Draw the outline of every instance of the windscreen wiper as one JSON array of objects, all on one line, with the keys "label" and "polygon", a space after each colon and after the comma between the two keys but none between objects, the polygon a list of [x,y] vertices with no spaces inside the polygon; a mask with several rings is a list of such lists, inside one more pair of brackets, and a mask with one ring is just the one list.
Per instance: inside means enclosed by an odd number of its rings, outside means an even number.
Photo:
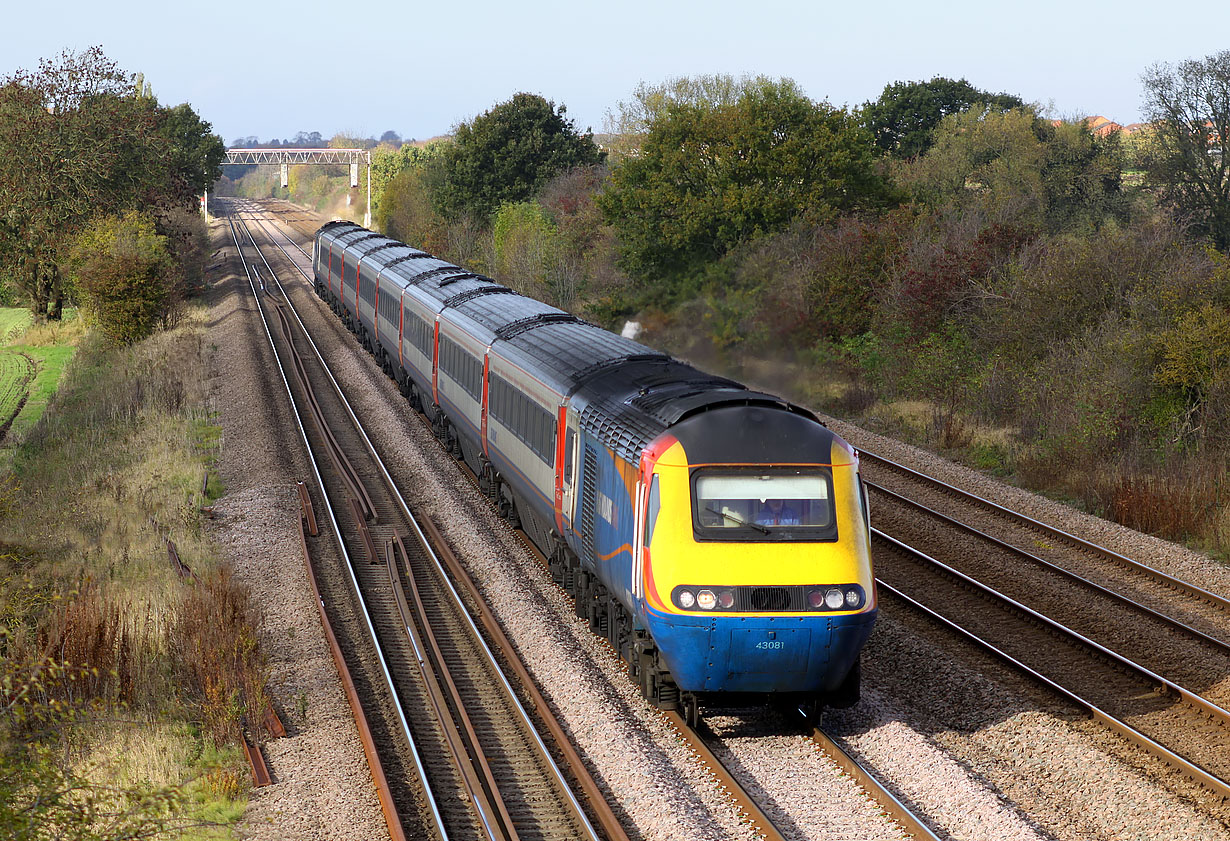
[{"label": "windscreen wiper", "polygon": [[720,511],[711,507],[706,507],[706,510],[732,521],[739,525],[755,529],[766,535],[770,535],[770,529],[764,525],[744,520],[737,516],[727,511]]}]

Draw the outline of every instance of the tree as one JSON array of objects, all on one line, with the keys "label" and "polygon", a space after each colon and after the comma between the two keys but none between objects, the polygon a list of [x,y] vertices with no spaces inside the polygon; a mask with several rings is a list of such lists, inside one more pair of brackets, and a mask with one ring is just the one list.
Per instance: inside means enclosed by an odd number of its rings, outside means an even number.
[{"label": "tree", "polygon": [[447,148],[440,162],[440,182],[433,192],[433,200],[439,212],[451,220],[466,214],[486,221],[502,204],[526,201],[557,173],[578,166],[592,165],[603,159],[603,155],[594,144],[591,133],[579,134],[572,121],[566,118],[566,108],[535,94],[518,93],[512,99],[457,127],[452,145]]},{"label": "tree", "polygon": [[933,132],[945,116],[966,111],[979,104],[983,111],[1004,111],[1023,106],[1023,101],[1017,96],[1005,93],[994,94],[974,88],[965,78],[957,81],[937,76],[926,82],[895,82],[887,85],[877,101],[864,103],[861,116],[864,125],[884,152],[898,158],[910,158],[922,154],[931,146]]},{"label": "tree", "polygon": [[381,207],[391,183],[397,175],[412,170],[423,170],[433,161],[442,156],[448,145],[446,141],[435,141],[421,146],[411,143],[405,143],[396,148],[384,144],[372,150],[371,157],[373,219],[381,219]]},{"label": "tree", "polygon": [[1082,222],[1095,226],[1108,216],[1123,216],[1124,200],[1120,190],[1122,155],[1118,136],[1097,137],[1082,122],[1063,122],[1056,124],[1038,118],[1031,108],[1023,107],[1004,112],[971,110],[947,116],[933,133],[934,142],[927,152],[898,168],[899,179],[921,199],[934,206],[951,205],[964,209],[979,209],[990,221],[1058,231]]},{"label": "tree", "polygon": [[386,182],[380,192],[374,215],[376,228],[388,236],[402,241],[433,254],[442,254],[448,249],[448,237],[444,221],[436,212],[432,204],[427,174],[423,168],[413,167],[399,172]]},{"label": "tree", "polygon": [[21,282],[35,315],[58,318],[63,299],[57,256],[64,244],[93,214],[118,211],[157,194],[165,183],[167,139],[158,133],[159,116],[153,100],[134,96],[133,81],[95,47],[80,53],[64,52],[54,60],[41,60],[38,72],[20,70],[0,83],[0,258],[22,267]]},{"label": "tree", "polygon": [[[326,145],[320,132],[307,132],[299,131],[294,137],[288,145],[303,147],[320,147]],[[254,142],[256,138],[251,138]]]},{"label": "tree", "polygon": [[174,183],[170,185],[178,197],[189,203],[198,195],[206,190],[221,177],[221,166],[227,152],[222,139],[211,131],[211,124],[201,119],[188,103],[184,103],[174,107],[161,109],[159,131],[169,143],[168,167]]},{"label": "tree", "polygon": [[612,161],[638,152],[651,126],[670,106],[685,104],[713,107],[735,104],[746,88],[753,85],[772,83],[767,76],[745,76],[737,78],[728,74],[705,74],[697,76],[676,77],[657,84],[638,83],[631,100],[619,102],[615,111],[608,111],[604,120],[605,140]]},{"label": "tree", "polygon": [[498,277],[523,293],[567,309],[573,305],[578,285],[578,275],[567,270],[558,230],[541,205],[536,201],[502,205],[494,217],[492,227],[494,266]]},{"label": "tree", "polygon": [[1230,161],[1225,154],[1230,147],[1230,54],[1230,49],[1199,60],[1186,60],[1177,66],[1157,64],[1143,74],[1145,115],[1151,121],[1155,142],[1149,145],[1144,159],[1149,181],[1161,189],[1162,199],[1210,238],[1219,250],[1230,250]]},{"label": "tree", "polygon": [[884,206],[893,199],[888,185],[877,171],[873,143],[848,112],[809,100],[792,81],[752,80],[732,104],[670,104],[651,125],[639,155],[622,159],[614,166],[608,187],[598,200],[605,217],[620,236],[623,267],[644,280],[676,279],[698,266],[717,259],[739,243],[786,228],[795,218],[812,223],[824,221],[841,212]]}]

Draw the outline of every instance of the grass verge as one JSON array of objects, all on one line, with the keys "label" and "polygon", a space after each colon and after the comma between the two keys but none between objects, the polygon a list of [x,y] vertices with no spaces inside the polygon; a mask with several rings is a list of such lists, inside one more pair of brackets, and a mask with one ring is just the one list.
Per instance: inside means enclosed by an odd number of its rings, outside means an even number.
[{"label": "grass verge", "polygon": [[[40,412],[24,427],[0,486],[0,686],[0,813],[0,837],[21,837],[31,819],[53,836],[74,837],[67,829],[104,809],[121,816],[101,838],[137,837],[166,831],[182,838],[227,838],[246,805],[250,779],[238,744],[241,717],[258,722],[265,706],[267,669],[256,635],[260,615],[243,587],[219,564],[201,525],[200,508],[223,491],[215,478],[202,494],[202,479],[218,452],[220,431],[207,389],[203,314],[197,312],[178,327],[129,348],[113,349],[67,327],[28,330],[21,346],[44,362],[26,405],[39,401]],[[166,538],[174,540],[183,559],[201,577],[198,585],[179,581],[167,560]],[[32,791],[56,795],[31,799]]]}]

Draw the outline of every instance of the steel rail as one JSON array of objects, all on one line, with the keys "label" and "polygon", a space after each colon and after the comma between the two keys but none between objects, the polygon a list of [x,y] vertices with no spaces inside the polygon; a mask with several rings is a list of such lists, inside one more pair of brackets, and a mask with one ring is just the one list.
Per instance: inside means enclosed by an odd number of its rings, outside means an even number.
[{"label": "steel rail", "polygon": [[797,708],[791,711],[810,731],[810,737],[840,769],[862,786],[883,809],[893,819],[911,836],[922,841],[940,841],[939,837],[923,819],[898,798],[888,786],[873,772],[861,764],[831,736],[823,730],[821,723],[812,719],[804,710]]},{"label": "steel rail", "polygon": [[[295,260],[286,249],[271,236],[267,237],[273,245],[283,252],[290,264],[311,284],[312,278]],[[284,232],[278,231],[278,233],[286,239],[305,257],[311,257],[308,253]],[[254,220],[268,236],[268,228],[263,220],[258,217],[254,217]],[[250,209],[248,212],[253,213]]]},{"label": "steel rail", "polygon": [[1133,609],[1143,613],[1162,623],[1226,652],[1230,652],[1230,643],[1199,630],[1171,616],[1075,573],[952,517],[877,484],[867,481],[866,486],[899,503],[913,508],[992,544],[1032,563]]},{"label": "steel rail", "polygon": [[[1028,665],[877,577],[877,586],[885,589],[1031,677],[1041,682],[1136,744],[1219,796],[1230,799],[1230,784],[1202,767],[1165,746]],[[1171,692],[1202,714],[1224,724],[1230,722],[1230,713],[1213,703],[1074,631],[933,558],[873,528],[873,535],[905,553],[948,574],[964,586],[972,588],[1062,635]]]},{"label": "steel rail", "polygon": [[[364,427],[324,359],[278,277],[261,249],[245,225],[245,231],[249,240],[261,258],[318,359],[322,361],[322,369],[333,386],[340,401],[371,457],[372,461],[400,510],[414,530],[418,539],[424,544],[428,555],[441,571],[445,587],[494,671],[504,690],[552,771],[559,788],[570,802],[587,836],[597,841],[598,836],[583,809],[520,702],[486,642],[478,630],[471,615],[444,569],[437,555],[429,544],[417,519],[413,514],[371,441]],[[588,773],[582,764],[577,770],[578,776]]]},{"label": "steel rail", "polygon": [[[309,253],[292,238],[274,224],[267,225],[265,221],[258,216],[253,220],[265,231],[273,230],[288,242],[305,257],[309,257]],[[289,253],[272,237],[270,237],[271,242],[289,256]]]},{"label": "steel rail", "polygon": [[407,841],[369,722],[342,650],[327,614],[309,549],[305,529],[306,513],[299,518],[299,532],[302,556],[326,639],[360,738],[390,835],[390,841]]},{"label": "steel rail", "polygon": [[[403,627],[414,648],[422,681],[427,688],[435,718],[440,724],[453,759],[461,772],[467,794],[490,841],[513,841],[516,837],[512,823],[469,719],[440,652],[439,646],[424,613],[422,602],[411,574],[410,578],[415,604],[412,618],[407,596],[400,582],[396,554],[401,539],[396,537],[388,543],[385,560],[390,583]],[[408,561],[402,551],[402,559],[408,569]]]},{"label": "steel rail", "polygon": [[368,518],[376,520],[376,510],[365,485],[329,427],[321,407],[308,381],[306,369],[300,356],[293,351],[293,335],[292,328],[283,308],[274,304],[282,337],[292,349],[291,358],[293,373],[303,392],[312,417],[330,458],[352,497],[357,502],[360,509],[360,525]]},{"label": "steel rail", "polygon": [[[334,540],[342,557],[360,606],[370,637],[376,639],[375,629],[353,569],[353,562],[341,538],[341,530],[334,514],[334,507],[328,493],[310,444],[291,388],[258,293],[247,265],[232,220],[231,230],[239,258],[244,263],[246,275],[260,314],[266,336],[270,343],[278,369],[289,399],[293,415],[318,487],[326,503],[325,507],[333,530]],[[421,757],[413,738],[405,712],[395,690],[391,673],[378,642],[376,648],[379,664],[410,752],[413,758],[419,780],[425,792],[434,825],[442,841],[448,841],[448,834],[431,789]]]},{"label": "steel rail", "polygon": [[672,726],[694,754],[714,775],[720,786],[738,809],[742,811],[754,828],[768,841],[784,841],[788,838],[759,807],[755,800],[743,787],[713,752],[700,732],[688,725],[685,719],[676,711],[664,711],[660,714]]},{"label": "steel rail", "polygon": [[969,502],[989,509],[1006,517],[1127,567],[1159,583],[1205,601],[1223,610],[1230,610],[1230,599],[1195,585],[1148,565],[1048,524],[1012,510],[1004,506],[889,459],[859,448],[860,456],[885,465],[892,469],[922,481]]},{"label": "steel rail", "polygon": [[[282,306],[276,306],[284,337],[288,343],[296,377],[312,410],[313,417],[343,482],[352,495],[350,499],[354,509],[353,513],[360,532],[364,536],[370,562],[378,561],[370,536],[366,531],[365,513],[357,502],[359,490],[366,496],[366,489],[330,430],[306,376],[302,360],[294,347],[288,321]],[[351,583],[368,624],[368,631],[378,657],[384,669],[390,697],[401,715],[402,723],[414,751],[420,777],[434,814],[439,814],[439,809],[413,739],[400,697],[393,680],[361,587],[354,572],[352,562],[342,540],[340,526],[335,517],[335,507],[318,473],[318,478],[334,530],[335,539],[342,549],[351,577]],[[437,706],[437,717],[445,733],[445,739],[453,760],[466,783],[471,782],[465,773],[470,764],[464,750],[459,750],[455,742],[449,738],[448,716],[440,714]],[[481,797],[474,797],[474,787],[467,786],[480,821],[489,828],[488,814]],[[276,275],[241,218],[241,225],[252,246],[262,258],[267,269],[276,282]],[[408,635],[420,666],[424,663],[422,648],[412,631]],[[442,814],[436,828],[448,839]],[[489,832],[488,836],[494,841],[500,841],[500,837]],[[430,693],[433,683],[425,679],[424,683]],[[338,461],[337,455],[341,455],[345,468]],[[275,347],[280,366],[280,355]]]},{"label": "steel rail", "polygon": [[[531,708],[539,713],[562,753],[568,766],[575,769],[584,767],[583,761],[521,660],[516,655],[515,647],[486,603],[473,579],[457,557],[433,521],[429,518],[422,521],[424,535],[435,549],[453,577],[471,598],[479,613],[479,618],[484,628],[495,642],[497,648],[503,652],[529,698]],[[591,775],[585,773],[578,775],[578,779],[604,831],[611,838],[628,839],[616,816]]]}]

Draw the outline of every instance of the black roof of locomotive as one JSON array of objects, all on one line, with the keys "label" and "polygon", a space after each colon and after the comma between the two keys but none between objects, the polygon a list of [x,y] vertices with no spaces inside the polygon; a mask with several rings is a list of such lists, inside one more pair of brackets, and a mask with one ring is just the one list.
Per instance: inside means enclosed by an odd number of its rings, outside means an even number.
[{"label": "black roof of locomotive", "polygon": [[[807,414],[777,409],[792,407],[777,399],[776,404],[751,399],[743,409],[737,412],[729,402],[712,406],[710,411],[689,414],[671,428],[671,433],[682,443],[690,465],[739,462],[746,464],[783,463],[806,463],[829,464],[833,462],[832,446],[836,434]],[[746,392],[749,397],[770,397]]]},{"label": "black roof of locomotive", "polygon": [[[573,398],[579,409],[581,425],[630,463],[638,463],[643,449],[671,426],[712,408],[736,405],[755,406],[786,411],[815,421],[814,415],[774,395],[752,391],[736,381],[711,375],[644,345],[605,330],[540,301],[520,295],[482,275],[475,274],[422,252],[390,265],[388,271],[437,300],[440,309],[455,308],[458,314],[490,332],[490,342],[505,342],[518,358],[528,361],[535,372]],[[352,231],[338,232],[348,238]]]}]

